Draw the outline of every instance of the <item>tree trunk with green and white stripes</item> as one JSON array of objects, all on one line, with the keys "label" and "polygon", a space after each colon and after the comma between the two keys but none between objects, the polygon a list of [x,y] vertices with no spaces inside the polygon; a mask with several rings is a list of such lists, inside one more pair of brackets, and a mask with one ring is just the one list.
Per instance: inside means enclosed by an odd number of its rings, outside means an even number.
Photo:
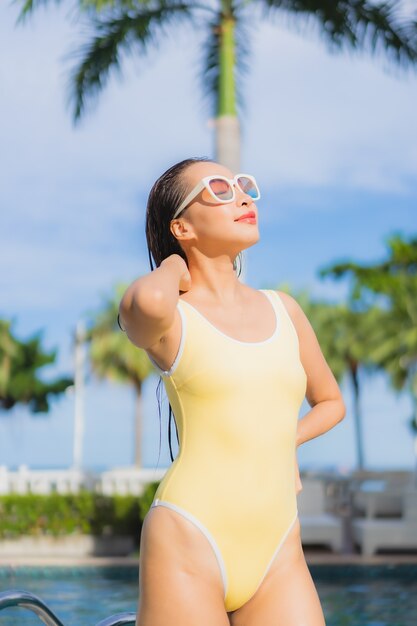
[{"label": "tree trunk with green and white stripes", "polygon": [[[236,22],[234,16],[230,15],[222,18],[220,24],[219,74],[219,88],[217,96],[218,100],[216,123],[215,142],[216,146],[215,157],[218,162],[227,167],[234,173],[239,173],[241,161],[240,125],[237,113],[236,100],[235,68],[236,64],[235,51],[235,30]],[[239,277],[240,281],[245,282],[247,259],[244,250],[242,255],[242,269]]]}]

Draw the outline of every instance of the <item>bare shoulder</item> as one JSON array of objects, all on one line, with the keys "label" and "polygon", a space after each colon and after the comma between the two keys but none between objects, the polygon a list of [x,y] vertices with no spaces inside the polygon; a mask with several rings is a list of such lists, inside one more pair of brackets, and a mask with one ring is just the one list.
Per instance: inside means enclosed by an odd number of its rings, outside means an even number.
[{"label": "bare shoulder", "polygon": [[298,336],[300,347],[304,352],[309,348],[316,351],[320,348],[316,334],[308,317],[302,307],[293,296],[283,291],[277,290],[276,291],[284,305],[292,321]]},{"label": "bare shoulder", "polygon": [[298,334],[301,326],[310,323],[305,313],[300,305],[294,297],[287,293],[279,290],[275,290],[281,300],[287,311],[296,329]]},{"label": "bare shoulder", "polygon": [[[306,344],[311,342],[312,336],[314,336],[318,345],[317,338],[310,322],[302,307],[294,297],[288,293],[280,290],[275,290],[287,312],[292,322],[298,337],[300,348],[300,352],[305,352]],[[310,341],[307,341],[308,336]]]},{"label": "bare shoulder", "polygon": [[333,399],[338,399],[343,401],[341,391],[334,375],[323,353],[323,350],[312,324],[302,307],[292,295],[282,291],[276,290],[292,321],[298,336],[299,350],[300,359],[307,376],[307,387],[306,396],[311,407],[321,401]]}]

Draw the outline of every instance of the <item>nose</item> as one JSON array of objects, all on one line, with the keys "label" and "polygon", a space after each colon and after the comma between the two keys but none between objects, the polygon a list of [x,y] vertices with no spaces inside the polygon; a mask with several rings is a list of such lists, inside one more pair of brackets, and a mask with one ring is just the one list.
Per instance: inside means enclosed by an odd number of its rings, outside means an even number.
[{"label": "nose", "polygon": [[248,205],[252,203],[253,203],[253,198],[248,194],[243,191],[242,190],[236,183],[235,185],[236,199],[236,203],[240,205],[244,205],[244,204]]}]

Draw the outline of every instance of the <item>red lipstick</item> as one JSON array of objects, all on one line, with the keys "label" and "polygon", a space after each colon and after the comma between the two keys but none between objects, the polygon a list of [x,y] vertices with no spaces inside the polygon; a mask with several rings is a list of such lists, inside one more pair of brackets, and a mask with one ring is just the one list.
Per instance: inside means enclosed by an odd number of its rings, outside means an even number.
[{"label": "red lipstick", "polygon": [[254,211],[250,211],[244,214],[243,214],[234,221],[246,221],[250,223],[256,223],[256,215]]}]

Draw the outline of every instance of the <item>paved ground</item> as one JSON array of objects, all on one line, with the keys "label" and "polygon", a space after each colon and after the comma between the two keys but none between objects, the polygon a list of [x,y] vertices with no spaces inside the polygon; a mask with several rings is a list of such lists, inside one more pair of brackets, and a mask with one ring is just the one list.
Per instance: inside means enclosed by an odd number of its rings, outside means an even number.
[{"label": "paved ground", "polygon": [[[337,554],[325,549],[315,549],[306,547],[304,550],[305,557],[308,564],[369,564],[381,564],[410,563],[417,564],[417,551],[413,552],[395,553],[382,553],[371,556],[363,556],[359,553],[347,554]],[[45,557],[2,557],[0,560],[0,567],[10,566],[15,567],[21,565],[30,566],[46,566],[50,565],[75,566],[82,566],[86,565],[95,566],[138,566],[138,557],[88,557],[75,559],[71,558]]]}]

